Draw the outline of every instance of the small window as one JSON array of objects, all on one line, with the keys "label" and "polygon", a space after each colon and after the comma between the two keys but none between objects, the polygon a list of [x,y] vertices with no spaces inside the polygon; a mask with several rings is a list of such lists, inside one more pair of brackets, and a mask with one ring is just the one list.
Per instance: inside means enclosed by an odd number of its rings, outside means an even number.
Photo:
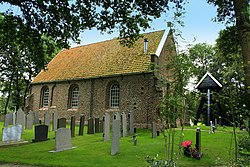
[{"label": "small window", "polygon": [[46,85],[46,87],[43,87],[42,90],[42,94],[41,107],[44,108],[48,108],[49,104],[49,89]]},{"label": "small window", "polygon": [[79,87],[75,85],[74,87],[73,85],[70,89],[70,100],[69,98],[70,102],[69,108],[78,108],[78,101],[79,91]]},{"label": "small window", "polygon": [[110,90],[110,107],[113,108],[119,108],[119,86],[116,82],[115,84],[111,85]]}]

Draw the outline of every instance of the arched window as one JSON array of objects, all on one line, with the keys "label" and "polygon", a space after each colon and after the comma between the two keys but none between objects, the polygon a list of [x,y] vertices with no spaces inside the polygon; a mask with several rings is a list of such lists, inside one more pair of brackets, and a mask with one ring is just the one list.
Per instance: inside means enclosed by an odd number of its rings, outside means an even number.
[{"label": "arched window", "polygon": [[78,103],[79,91],[79,87],[76,85],[74,85],[70,87],[69,94],[69,108],[78,108]]},{"label": "arched window", "polygon": [[48,108],[49,104],[49,88],[46,86],[42,88],[41,95],[41,107],[44,108]]},{"label": "arched window", "polygon": [[110,107],[113,108],[119,108],[119,91],[120,93],[119,85],[120,84],[116,83],[112,85],[111,84],[110,91]]}]

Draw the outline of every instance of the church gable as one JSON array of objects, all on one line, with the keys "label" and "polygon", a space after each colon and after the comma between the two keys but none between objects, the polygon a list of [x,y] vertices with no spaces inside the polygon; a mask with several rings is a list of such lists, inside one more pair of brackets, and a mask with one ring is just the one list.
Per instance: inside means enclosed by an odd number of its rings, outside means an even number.
[{"label": "church gable", "polygon": [[[149,72],[151,63],[151,55],[156,53],[164,33],[164,31],[158,31],[150,33],[143,34],[144,37],[138,40],[132,48],[124,47],[121,45],[117,39],[110,40],[106,41],[63,50],[48,64],[47,69],[40,72],[31,83],[42,83],[59,81],[74,80],[94,78],[121,75],[141,73],[145,72]],[[144,53],[144,40],[146,37],[148,40],[148,49],[147,53]]]}]

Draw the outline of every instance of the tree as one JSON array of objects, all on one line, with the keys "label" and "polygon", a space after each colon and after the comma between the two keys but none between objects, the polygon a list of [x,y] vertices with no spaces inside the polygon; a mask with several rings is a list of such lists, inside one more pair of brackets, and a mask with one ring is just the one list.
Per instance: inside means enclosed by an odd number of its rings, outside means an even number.
[{"label": "tree", "polygon": [[243,62],[243,66],[245,78],[245,81],[247,89],[248,94],[247,101],[248,99],[247,107],[248,105],[248,110],[250,110],[250,1],[248,0],[207,0],[209,4],[213,4],[218,7],[217,8],[217,20],[222,22],[226,21],[228,23],[232,23],[236,25],[237,37],[238,35],[239,42],[242,52]]}]

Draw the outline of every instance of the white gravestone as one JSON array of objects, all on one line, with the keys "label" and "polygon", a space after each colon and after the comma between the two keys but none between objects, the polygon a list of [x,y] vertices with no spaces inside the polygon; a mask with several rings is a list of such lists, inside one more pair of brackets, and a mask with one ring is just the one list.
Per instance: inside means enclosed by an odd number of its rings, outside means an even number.
[{"label": "white gravestone", "polygon": [[58,114],[59,113],[55,112],[52,114],[52,118],[53,124],[52,130],[55,131],[57,130],[57,124],[58,118]]},{"label": "white gravestone", "polygon": [[44,124],[48,126],[48,130],[50,130],[50,113],[46,112],[44,115]]},{"label": "white gravestone", "polygon": [[7,127],[3,128],[2,137],[2,141],[5,142],[10,142],[19,141],[21,140],[22,126],[23,125],[18,124],[16,125],[14,125],[10,127]]}]

